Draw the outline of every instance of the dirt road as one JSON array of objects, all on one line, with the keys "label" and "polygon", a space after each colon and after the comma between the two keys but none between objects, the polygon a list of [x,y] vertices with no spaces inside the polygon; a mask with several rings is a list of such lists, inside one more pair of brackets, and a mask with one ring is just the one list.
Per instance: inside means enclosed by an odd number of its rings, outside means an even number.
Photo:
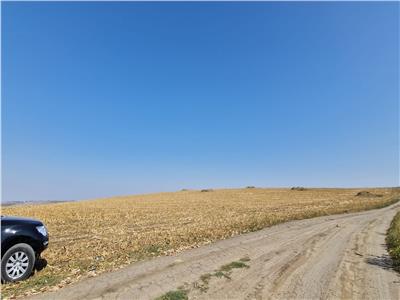
[{"label": "dirt road", "polygon": [[[31,299],[151,299],[182,286],[186,290],[190,299],[384,299],[400,299],[400,276],[390,268],[391,261],[385,248],[385,233],[394,214],[400,210],[400,203],[383,209],[359,213],[330,216],[285,223],[256,232],[247,234],[181,253],[175,256],[163,257],[137,263],[118,271],[91,278],[53,293],[38,295]],[[224,273],[215,274],[222,266],[247,257],[244,268],[236,268]]]}]

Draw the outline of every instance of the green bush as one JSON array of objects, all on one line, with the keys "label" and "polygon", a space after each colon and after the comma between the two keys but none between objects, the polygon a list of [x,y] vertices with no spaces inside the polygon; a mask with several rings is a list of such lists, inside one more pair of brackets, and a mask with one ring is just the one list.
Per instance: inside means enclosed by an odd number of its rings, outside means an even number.
[{"label": "green bush", "polygon": [[398,212],[392,221],[389,229],[387,235],[386,240],[388,247],[389,254],[392,256],[394,263],[395,267],[399,272],[400,270],[400,212]]}]

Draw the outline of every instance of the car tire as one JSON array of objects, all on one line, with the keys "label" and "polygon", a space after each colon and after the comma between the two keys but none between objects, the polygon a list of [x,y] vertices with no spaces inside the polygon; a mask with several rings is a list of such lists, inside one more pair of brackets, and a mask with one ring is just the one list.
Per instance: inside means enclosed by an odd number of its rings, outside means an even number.
[{"label": "car tire", "polygon": [[12,282],[24,280],[29,277],[32,273],[35,263],[35,253],[31,246],[22,242],[11,247],[4,255],[1,260],[1,278],[3,282]]}]

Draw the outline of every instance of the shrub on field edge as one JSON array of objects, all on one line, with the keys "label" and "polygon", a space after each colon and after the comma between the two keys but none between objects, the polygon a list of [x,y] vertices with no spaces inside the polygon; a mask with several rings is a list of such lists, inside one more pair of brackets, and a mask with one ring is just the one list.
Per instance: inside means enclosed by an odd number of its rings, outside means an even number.
[{"label": "shrub on field edge", "polygon": [[400,271],[400,212],[398,212],[391,222],[390,227],[387,234],[386,240],[389,254],[392,256],[395,268],[398,271]]},{"label": "shrub on field edge", "polygon": [[307,189],[303,187],[292,187],[291,190],[300,191],[304,191]]}]

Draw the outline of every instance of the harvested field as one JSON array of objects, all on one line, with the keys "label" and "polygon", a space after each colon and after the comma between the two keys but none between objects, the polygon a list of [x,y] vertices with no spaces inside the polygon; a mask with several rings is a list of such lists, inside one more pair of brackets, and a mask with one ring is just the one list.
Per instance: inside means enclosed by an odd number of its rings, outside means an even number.
[{"label": "harvested field", "polygon": [[[37,218],[45,222],[50,233],[50,247],[42,255],[48,262],[48,266],[25,282],[2,285],[2,297],[15,297],[59,288],[88,276],[95,276],[100,273],[118,268],[133,262],[153,256],[169,255],[182,250],[207,244],[213,241],[256,230],[285,221],[338,213],[358,211],[381,207],[392,203],[400,197],[400,191],[392,189],[308,189],[300,191],[287,189],[268,189],[253,188],[247,189],[214,190],[208,193],[197,191],[187,191],[111,198],[77,202],[3,207],[2,214],[23,216]],[[355,196],[363,190],[382,197],[369,197]]]}]

